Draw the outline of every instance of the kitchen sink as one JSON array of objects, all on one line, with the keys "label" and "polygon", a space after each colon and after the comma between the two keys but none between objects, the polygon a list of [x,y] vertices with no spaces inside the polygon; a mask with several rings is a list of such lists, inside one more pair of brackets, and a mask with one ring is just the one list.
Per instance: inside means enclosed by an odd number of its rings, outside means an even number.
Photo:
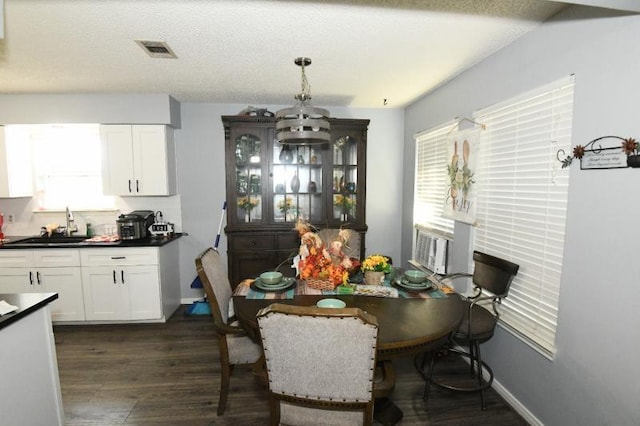
[{"label": "kitchen sink", "polygon": [[18,240],[6,243],[6,245],[37,246],[56,246],[70,244],[78,244],[83,242],[89,237],[77,235],[79,236],[72,236],[32,237],[25,238]]}]

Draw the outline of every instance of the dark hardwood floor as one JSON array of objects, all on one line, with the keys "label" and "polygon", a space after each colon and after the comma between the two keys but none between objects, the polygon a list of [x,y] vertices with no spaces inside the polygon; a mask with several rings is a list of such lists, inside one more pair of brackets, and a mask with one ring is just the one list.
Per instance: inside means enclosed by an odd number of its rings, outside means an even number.
[{"label": "dark hardwood floor", "polygon": [[[268,425],[268,411],[264,389],[254,380],[249,367],[237,366],[231,378],[231,389],[225,416],[216,416],[219,385],[219,361],[217,343],[211,328],[211,318],[204,316],[186,316],[182,306],[166,324],[107,325],[54,326],[66,425],[230,425]],[[525,421],[492,389],[487,392],[487,411],[481,411],[478,394],[455,394],[433,389],[427,407],[422,400],[424,382],[415,370],[411,358],[393,361],[397,374],[397,383],[392,399],[403,410],[404,418],[398,425],[526,425]],[[464,370],[466,363],[456,357],[447,357],[445,365],[459,364]]]}]

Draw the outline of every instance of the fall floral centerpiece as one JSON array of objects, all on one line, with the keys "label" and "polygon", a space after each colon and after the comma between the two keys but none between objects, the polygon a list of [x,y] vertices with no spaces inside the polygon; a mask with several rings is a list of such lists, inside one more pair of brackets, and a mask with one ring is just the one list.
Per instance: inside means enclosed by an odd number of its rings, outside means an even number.
[{"label": "fall floral centerpiece", "polygon": [[301,243],[297,259],[296,267],[300,278],[307,281],[309,287],[318,289],[331,290],[337,286],[347,284],[350,272],[354,266],[354,260],[345,254],[343,249],[349,240],[351,230],[341,228],[335,241],[324,242],[317,232],[313,231],[311,225],[302,220],[298,220],[295,228],[301,238]]},{"label": "fall floral centerpiece", "polygon": [[361,268],[364,274],[365,282],[369,285],[380,285],[384,279],[384,274],[391,272],[391,266],[387,257],[377,254],[368,256],[362,263]]}]

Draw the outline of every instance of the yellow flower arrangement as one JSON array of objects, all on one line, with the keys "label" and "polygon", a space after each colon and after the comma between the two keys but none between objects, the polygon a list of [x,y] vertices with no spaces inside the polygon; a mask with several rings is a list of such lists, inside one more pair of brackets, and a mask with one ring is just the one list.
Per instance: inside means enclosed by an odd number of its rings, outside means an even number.
[{"label": "yellow flower arrangement", "polygon": [[354,205],[354,200],[348,196],[347,196],[340,194],[336,195],[334,200],[334,204],[336,207],[340,207],[344,212],[350,211]]},{"label": "yellow flower arrangement", "polygon": [[391,266],[387,257],[377,254],[368,256],[362,263],[361,268],[362,272],[370,271],[374,271],[388,273],[391,271]]},{"label": "yellow flower arrangement", "polygon": [[239,208],[244,209],[242,210],[250,211],[254,208],[259,204],[259,199],[255,198],[251,198],[244,196],[246,197],[243,197],[239,198],[237,203]]},{"label": "yellow flower arrangement", "polygon": [[278,209],[283,213],[285,213],[294,208],[293,201],[294,200],[290,197],[286,197],[286,199],[284,199],[280,200],[277,204]]}]

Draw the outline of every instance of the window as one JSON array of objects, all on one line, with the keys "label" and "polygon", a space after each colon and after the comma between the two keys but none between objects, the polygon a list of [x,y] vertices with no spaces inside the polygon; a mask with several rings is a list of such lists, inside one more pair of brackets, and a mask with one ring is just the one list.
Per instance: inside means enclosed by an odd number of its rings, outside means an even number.
[{"label": "window", "polygon": [[509,295],[503,302],[501,319],[504,325],[547,353],[553,355],[557,319],[564,244],[569,173],[556,158],[558,148],[570,152],[574,86],[573,77],[569,77],[500,104],[483,109],[474,114],[474,119],[486,125],[487,129],[481,136],[479,159],[478,182],[477,226],[474,230],[473,248],[520,264],[520,269],[512,284]]},{"label": "window", "polygon": [[447,135],[457,129],[457,121],[452,121],[420,133],[415,136],[416,154],[414,193],[414,208],[413,221],[416,228],[424,228],[448,236],[453,236],[454,221],[442,216],[447,189]]},{"label": "window", "polygon": [[50,125],[6,125],[7,137],[18,138],[26,143],[31,143],[32,160],[35,190],[35,208],[39,210],[62,210],[67,206],[76,210],[88,210],[114,207],[114,198],[102,195],[101,150],[99,128],[98,124],[54,124]]}]

